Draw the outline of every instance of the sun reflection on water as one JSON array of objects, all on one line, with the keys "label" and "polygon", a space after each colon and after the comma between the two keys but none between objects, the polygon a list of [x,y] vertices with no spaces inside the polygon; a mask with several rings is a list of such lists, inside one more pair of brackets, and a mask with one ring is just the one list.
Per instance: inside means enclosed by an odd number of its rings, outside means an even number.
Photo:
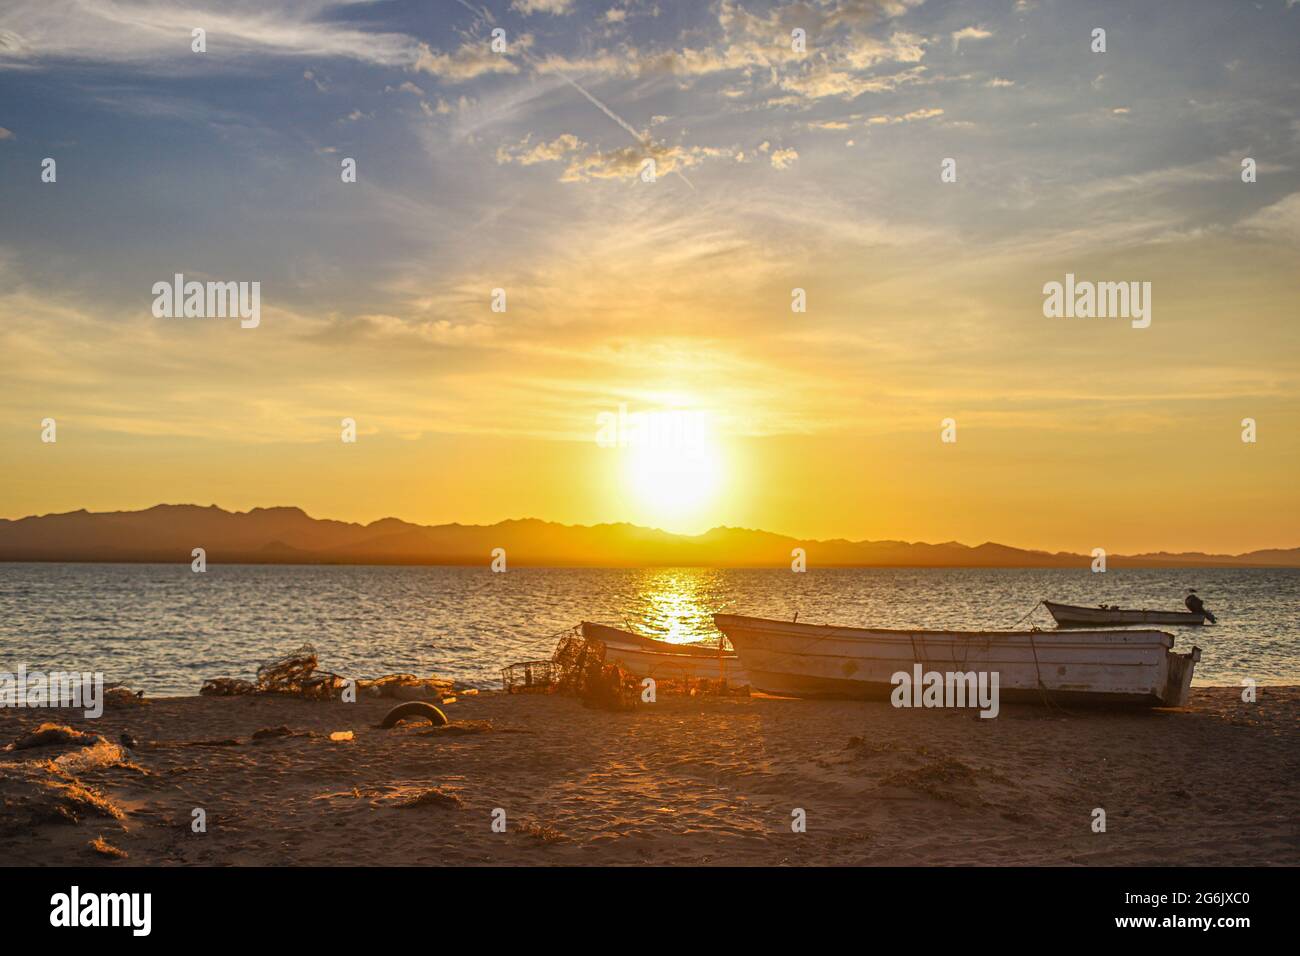
[{"label": "sun reflection on water", "polygon": [[720,576],[715,569],[691,568],[645,569],[636,593],[637,619],[631,622],[642,632],[671,643],[681,644],[703,642],[716,644],[720,637],[713,624],[712,615],[721,609],[722,591]]}]

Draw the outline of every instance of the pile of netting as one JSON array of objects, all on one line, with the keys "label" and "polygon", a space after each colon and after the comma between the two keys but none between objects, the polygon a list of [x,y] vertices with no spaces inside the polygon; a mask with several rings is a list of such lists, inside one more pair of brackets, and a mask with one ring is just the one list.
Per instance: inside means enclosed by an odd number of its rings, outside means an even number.
[{"label": "pile of netting", "polygon": [[317,650],[310,644],[305,644],[290,654],[265,662],[257,668],[255,682],[237,678],[221,677],[205,680],[199,693],[206,696],[236,696],[250,694],[284,694],[309,698],[324,699],[340,696],[349,685],[354,685],[357,691],[373,696],[413,700],[437,699],[455,693],[454,681],[441,678],[420,678],[410,674],[393,674],[372,680],[361,679],[353,681],[334,673],[319,670]]},{"label": "pile of netting", "polygon": [[[644,688],[642,680],[618,664],[606,661],[606,647],[601,641],[583,636],[578,625],[562,632],[551,659],[521,662],[507,666],[502,672],[503,687],[507,693],[557,693],[580,697],[587,706],[613,710],[629,710],[639,706]],[[748,687],[735,687],[722,680],[696,679],[662,679],[656,678],[656,694],[691,696],[713,695],[748,696]]]},{"label": "pile of netting", "polygon": [[559,631],[559,639],[551,658],[525,661],[511,664],[502,669],[503,688],[508,694],[537,693],[547,694],[560,692],[575,693],[580,689],[588,666],[595,660],[603,664],[604,646],[589,646],[582,636],[578,626]]}]

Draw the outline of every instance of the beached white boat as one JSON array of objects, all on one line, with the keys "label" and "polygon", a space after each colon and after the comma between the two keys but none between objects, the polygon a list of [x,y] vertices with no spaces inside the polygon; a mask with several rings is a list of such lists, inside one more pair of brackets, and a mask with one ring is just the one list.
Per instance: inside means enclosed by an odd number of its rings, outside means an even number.
[{"label": "beached white boat", "polygon": [[894,687],[892,676],[920,664],[927,672],[998,672],[1000,699],[1042,702],[1044,698],[1061,702],[1180,706],[1186,703],[1195,662],[1200,660],[1199,647],[1186,654],[1172,654],[1173,636],[1159,631],[1141,630],[1050,632],[896,630],[814,625],[719,613],[714,621],[735,647],[753,687],[766,693],[805,697],[888,698]]},{"label": "beached white boat", "polygon": [[1063,627],[1085,627],[1131,625],[1171,626],[1176,625],[1201,625],[1207,619],[1204,614],[1188,611],[1143,610],[1103,606],[1091,607],[1067,605],[1043,600],[1044,605],[1059,625]]},{"label": "beached white boat", "polygon": [[738,656],[715,645],[691,644],[673,644],[609,626],[584,621],[581,625],[582,636],[589,641],[598,641],[605,646],[605,662],[618,664],[637,677],[652,677],[658,679],[722,679],[735,686],[745,686],[748,681]]}]

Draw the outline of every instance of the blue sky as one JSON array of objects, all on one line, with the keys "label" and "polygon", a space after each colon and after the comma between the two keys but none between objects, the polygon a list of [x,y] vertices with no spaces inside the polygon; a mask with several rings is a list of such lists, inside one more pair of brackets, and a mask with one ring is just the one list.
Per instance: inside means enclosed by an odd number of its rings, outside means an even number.
[{"label": "blue sky", "polygon": [[[655,143],[696,189],[670,175],[671,210],[755,198],[855,220],[846,230],[943,231],[967,241],[1016,244],[1042,227],[1043,199],[1065,197],[1097,236],[1229,226],[1295,191],[1294,171],[1265,177],[1246,207],[1206,191],[1193,202],[1159,196],[1179,180],[1209,174],[1215,161],[1247,149],[1275,168],[1294,160],[1299,12],[1282,3],[1166,5],[1031,3],[600,4],[547,2],[466,6],[459,3],[222,3],[220,15],[175,5],[40,2],[9,4],[1,48],[6,224],[21,233],[23,266],[50,279],[93,261],[95,288],[125,302],[161,258],[200,272],[263,272],[304,308],[374,308],[413,271],[470,269],[469,240],[527,257],[555,251],[557,203],[577,229],[604,215],[620,150],[641,151],[635,139],[562,78],[572,78]],[[58,192],[29,189],[15,172],[55,153],[63,174]],[[582,144],[558,159],[520,167],[497,159],[568,136]],[[962,159],[959,197],[929,187],[936,155]],[[1130,223],[1131,180],[1151,176],[1146,224]],[[338,189],[336,170],[342,156],[358,159],[358,189]],[[809,30],[809,54],[801,59],[781,46],[791,26]],[[494,24],[520,52],[499,57],[485,47]],[[208,23],[208,53],[189,51],[189,26]],[[1099,24],[1109,29],[1106,54],[1088,53],[1089,30]],[[779,150],[798,153],[784,170],[770,165]]]}]

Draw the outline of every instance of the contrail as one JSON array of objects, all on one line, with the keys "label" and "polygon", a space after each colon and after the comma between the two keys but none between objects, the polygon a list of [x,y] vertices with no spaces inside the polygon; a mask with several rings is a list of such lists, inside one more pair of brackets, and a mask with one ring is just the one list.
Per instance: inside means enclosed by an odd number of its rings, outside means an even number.
[{"label": "contrail", "polygon": [[[632,136],[641,147],[653,151],[653,142],[586,89],[562,71],[556,69],[552,71],[576,90],[593,105]],[[456,0],[463,6],[489,25],[495,24],[495,20],[486,8],[476,8],[466,0]],[[539,73],[544,72],[539,61],[520,46],[518,53]],[[679,170],[674,168],[673,172],[695,192],[694,184]]]}]

